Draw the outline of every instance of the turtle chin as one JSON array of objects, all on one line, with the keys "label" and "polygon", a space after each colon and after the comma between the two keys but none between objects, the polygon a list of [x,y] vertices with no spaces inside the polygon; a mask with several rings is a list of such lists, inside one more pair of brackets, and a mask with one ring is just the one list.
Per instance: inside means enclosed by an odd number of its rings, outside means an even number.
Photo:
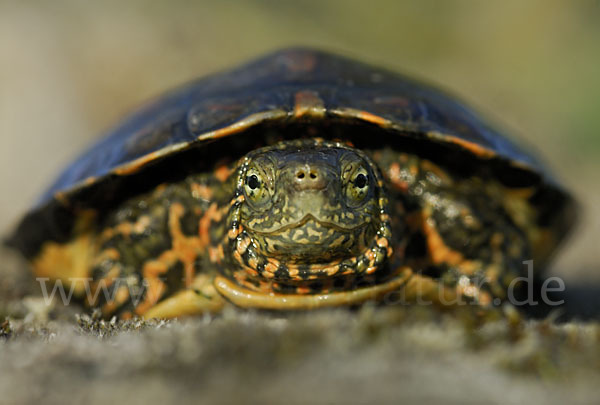
[{"label": "turtle chin", "polygon": [[343,288],[349,283],[377,277],[378,270],[386,268],[385,262],[392,253],[389,222],[385,221],[379,222],[371,221],[350,229],[345,229],[318,220],[312,217],[269,233],[256,231],[242,224],[231,236],[231,242],[228,246],[232,261],[232,267],[225,266],[223,271],[239,284],[256,291],[303,294],[315,293],[315,288],[321,291],[332,291]]},{"label": "turtle chin", "polygon": [[308,214],[303,220],[295,224],[267,234],[256,233],[252,236],[258,253],[267,257],[272,257],[284,262],[295,264],[308,264],[327,263],[351,258],[359,255],[366,250],[376,231],[375,227],[369,223],[361,224],[350,229],[344,229],[332,224],[320,221]]}]

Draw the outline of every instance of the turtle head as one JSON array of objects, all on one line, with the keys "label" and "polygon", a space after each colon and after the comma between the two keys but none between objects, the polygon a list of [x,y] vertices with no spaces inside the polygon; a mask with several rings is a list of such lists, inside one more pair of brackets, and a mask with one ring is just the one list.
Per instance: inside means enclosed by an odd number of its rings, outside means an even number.
[{"label": "turtle head", "polygon": [[284,285],[296,285],[363,274],[373,274],[380,268],[391,251],[389,218],[386,212],[386,199],[379,171],[372,161],[364,153],[343,144],[314,139],[283,142],[253,151],[245,157],[239,169],[237,181],[237,206],[230,218],[235,237],[230,246],[237,270],[234,274],[238,281],[251,279]]}]

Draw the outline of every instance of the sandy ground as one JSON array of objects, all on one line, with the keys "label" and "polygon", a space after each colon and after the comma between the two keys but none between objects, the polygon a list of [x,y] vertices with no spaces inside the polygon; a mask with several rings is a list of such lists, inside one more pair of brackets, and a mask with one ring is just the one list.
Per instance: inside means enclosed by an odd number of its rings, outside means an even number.
[{"label": "sandy ground", "polygon": [[0,1],[0,234],[6,234],[61,168],[85,146],[142,102],[173,86],[283,46],[302,44],[333,50],[425,79],[456,92],[494,121],[534,146],[581,202],[581,222],[550,272],[566,278],[570,306],[563,309],[563,323],[518,320],[505,316],[482,320],[473,314],[440,314],[430,309],[400,308],[377,310],[323,312],[291,316],[232,311],[222,317],[145,325],[108,325],[76,317],[77,310],[44,310],[24,262],[12,252],[0,249],[0,403],[30,403],[37,400],[100,403],[116,397],[138,404],[146,401],[227,403],[238,400],[268,403],[317,401],[322,403],[408,400],[505,403],[589,403],[598,398],[599,332],[597,323],[600,276],[597,243],[600,233],[600,191],[597,186],[600,122],[597,116],[600,94],[597,44],[600,37],[600,4],[596,1],[411,2],[405,1],[296,1],[292,3],[258,0],[239,2],[201,2],[107,1],[103,3]]},{"label": "sandy ground", "polygon": [[469,310],[443,314],[426,307],[364,308],[358,311],[337,310],[297,314],[269,314],[231,310],[216,318],[207,317],[169,322],[162,321],[114,323],[78,316],[76,321],[11,321],[0,325],[0,403],[106,403],[116,399],[129,403],[315,403],[471,403],[594,403],[600,395],[600,324],[569,323],[556,325],[551,321],[525,321],[515,313],[478,315]]}]

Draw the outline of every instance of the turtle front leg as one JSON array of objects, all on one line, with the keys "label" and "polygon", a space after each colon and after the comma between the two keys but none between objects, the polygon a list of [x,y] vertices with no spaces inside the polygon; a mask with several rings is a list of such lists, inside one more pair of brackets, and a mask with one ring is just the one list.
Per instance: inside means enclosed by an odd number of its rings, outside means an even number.
[{"label": "turtle front leg", "polygon": [[170,317],[217,311],[223,306],[223,300],[215,291],[212,282],[216,271],[214,264],[210,262],[210,237],[205,234],[217,228],[209,219],[219,217],[214,212],[215,203],[198,201],[189,190],[189,180],[157,189],[152,193],[127,202],[108,217],[104,222],[104,226],[97,236],[98,253],[91,266],[92,283],[87,295],[87,305],[100,308],[106,317],[116,313],[122,318],[137,316],[148,318],[157,317]]},{"label": "turtle front leg", "polygon": [[[435,211],[430,207],[426,207],[420,211],[410,215],[408,222],[410,227],[414,232],[409,241],[407,247],[410,265],[416,272],[413,291],[407,293],[415,299],[428,300],[443,305],[455,305],[476,304],[484,306],[499,305],[507,296],[507,290],[514,279],[522,273],[520,266],[527,256],[528,248],[527,238],[506,219],[472,229],[460,222],[456,222],[451,225],[439,223],[444,219],[434,215]],[[475,216],[474,210],[466,211],[462,205],[465,215]],[[466,241],[458,245],[457,240]],[[417,249],[421,254],[413,255]],[[428,280],[435,281],[436,285]]]},{"label": "turtle front leg", "polygon": [[502,186],[492,181],[483,181],[475,177],[454,177],[427,161],[407,158],[397,163],[392,163],[386,171],[396,203],[392,217],[394,221],[393,229],[401,230],[400,242],[395,250],[401,253],[395,264],[408,266],[417,274],[414,291],[407,290],[407,296],[450,305],[444,297],[448,290],[452,290],[461,304],[499,305],[507,296],[507,289],[515,278],[524,273],[523,261],[531,258],[531,243],[526,232],[517,223],[518,219],[510,208],[520,198],[506,195]]},{"label": "turtle front leg", "polygon": [[181,316],[196,315],[206,313],[215,313],[220,312],[225,304],[225,300],[216,290],[213,283],[214,277],[205,274],[201,274],[195,278],[191,286],[160,302],[146,311],[142,316],[147,319],[152,318],[175,318]]}]

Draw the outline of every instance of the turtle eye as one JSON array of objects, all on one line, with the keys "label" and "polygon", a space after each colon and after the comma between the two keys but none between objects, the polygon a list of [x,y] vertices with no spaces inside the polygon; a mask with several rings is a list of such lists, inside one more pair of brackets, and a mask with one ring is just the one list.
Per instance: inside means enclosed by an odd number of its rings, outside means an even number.
[{"label": "turtle eye", "polygon": [[255,190],[260,187],[260,183],[257,175],[252,175],[247,177],[247,183],[248,187],[252,190]]},{"label": "turtle eye", "polygon": [[368,180],[368,175],[362,174],[364,173],[359,173],[354,180],[354,183],[353,181],[354,186],[360,189],[362,189],[366,187]]},{"label": "turtle eye", "polygon": [[369,186],[369,175],[367,171],[364,167],[359,167],[350,177],[349,183],[346,188],[346,194],[347,198],[350,202],[355,204],[363,201],[368,194]]},{"label": "turtle eye", "polygon": [[253,203],[259,204],[267,201],[269,197],[269,193],[268,189],[265,184],[263,177],[259,171],[255,169],[250,169],[247,174],[245,178],[245,182],[244,189],[246,195]]}]

